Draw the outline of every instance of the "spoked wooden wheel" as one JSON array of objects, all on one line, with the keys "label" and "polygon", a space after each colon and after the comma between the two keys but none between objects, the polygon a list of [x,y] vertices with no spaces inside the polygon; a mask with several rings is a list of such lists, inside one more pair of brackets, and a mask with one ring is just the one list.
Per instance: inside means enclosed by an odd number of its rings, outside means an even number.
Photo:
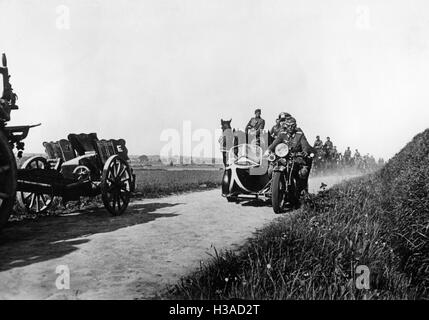
[{"label": "spoked wooden wheel", "polygon": [[[48,210],[52,204],[54,197],[53,193],[31,192],[24,192],[20,191],[18,195],[19,202],[28,212],[37,214],[42,213]],[[37,156],[28,159],[22,166],[22,169],[48,169],[49,165],[46,159],[42,157]]]},{"label": "spoked wooden wheel", "polygon": [[87,167],[83,165],[78,165],[73,171],[73,173],[77,180],[80,181],[88,180],[90,177],[90,169]]},{"label": "spoked wooden wheel", "polygon": [[131,197],[132,177],[128,163],[115,154],[108,159],[104,166],[101,184],[102,199],[105,207],[112,215],[121,215],[127,208]]},{"label": "spoked wooden wheel", "polygon": [[0,129],[0,228],[2,228],[7,222],[10,215],[12,211],[15,200],[16,190],[16,173],[17,171],[15,158],[8,141],[2,131]]}]

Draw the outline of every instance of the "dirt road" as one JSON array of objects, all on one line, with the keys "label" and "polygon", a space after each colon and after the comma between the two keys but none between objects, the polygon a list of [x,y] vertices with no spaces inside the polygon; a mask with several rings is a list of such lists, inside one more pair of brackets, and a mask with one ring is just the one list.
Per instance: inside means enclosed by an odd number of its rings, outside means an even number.
[{"label": "dirt road", "polygon": [[[103,208],[95,208],[62,216],[41,218],[35,221],[21,222],[9,225],[0,235],[0,299],[120,299],[153,298],[169,284],[174,284],[180,277],[197,268],[202,260],[208,258],[207,252],[212,252],[212,245],[218,250],[240,246],[256,229],[278,217],[269,207],[251,205],[247,203],[231,204],[221,197],[218,189],[157,199],[133,201],[127,213],[119,217],[111,217]],[[70,272],[70,290],[57,290],[56,282],[58,275],[56,271],[57,266],[66,266]],[[317,191],[322,181],[330,186],[344,178],[338,177],[311,178],[311,192]]]}]

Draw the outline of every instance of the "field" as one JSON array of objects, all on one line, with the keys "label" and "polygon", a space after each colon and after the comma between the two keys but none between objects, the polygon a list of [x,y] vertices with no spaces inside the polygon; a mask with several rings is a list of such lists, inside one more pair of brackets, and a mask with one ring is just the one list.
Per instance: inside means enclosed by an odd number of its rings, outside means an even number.
[{"label": "field", "polygon": [[182,170],[135,170],[136,178],[136,192],[137,196],[153,198],[181,192],[207,189],[220,186],[223,171],[217,169],[207,170],[200,170],[184,169]]},{"label": "field", "polygon": [[[348,181],[333,188],[308,197],[302,209],[292,216],[285,216],[261,230],[239,251],[216,252],[210,261],[202,263],[200,269],[182,279],[168,294],[168,298],[191,299],[429,299],[429,129],[418,135],[378,172]],[[367,279],[361,278],[361,268],[368,268]]]}]

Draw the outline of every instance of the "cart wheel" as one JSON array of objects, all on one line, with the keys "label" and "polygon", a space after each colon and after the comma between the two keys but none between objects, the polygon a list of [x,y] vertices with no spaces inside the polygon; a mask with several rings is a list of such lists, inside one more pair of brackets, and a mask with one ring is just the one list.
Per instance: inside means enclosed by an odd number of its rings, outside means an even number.
[{"label": "cart wheel", "polygon": [[7,139],[0,129],[0,228],[2,228],[7,222],[10,215],[12,211],[15,200],[16,192],[16,173],[17,171],[15,158]]},{"label": "cart wheel", "polygon": [[131,197],[132,179],[131,171],[127,162],[115,154],[109,158],[104,165],[101,183],[101,192],[104,205],[109,212],[113,215],[121,215],[127,208]]},{"label": "cart wheel", "polygon": [[87,167],[83,165],[79,165],[73,170],[73,174],[76,178],[78,181],[82,181],[86,180],[90,178],[90,169]]},{"label": "cart wheel", "polygon": [[[27,212],[37,214],[42,213],[48,210],[52,204],[54,197],[53,193],[48,194],[44,193],[30,192],[22,192],[22,191],[18,193],[18,200],[21,206],[25,207]],[[21,168],[24,169],[50,169],[49,165],[46,159],[40,156],[30,157],[27,161],[25,161]]]}]

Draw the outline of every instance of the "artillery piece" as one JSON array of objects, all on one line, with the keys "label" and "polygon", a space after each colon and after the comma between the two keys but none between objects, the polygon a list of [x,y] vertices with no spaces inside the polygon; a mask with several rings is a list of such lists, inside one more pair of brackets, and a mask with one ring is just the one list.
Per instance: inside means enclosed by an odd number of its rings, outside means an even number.
[{"label": "artillery piece", "polygon": [[16,159],[13,150],[17,149],[17,156],[21,158],[24,147],[23,140],[27,137],[29,129],[41,125],[11,126],[7,125],[12,110],[17,110],[17,97],[12,88],[5,54],[3,54],[0,70],[2,84],[0,88],[2,89],[0,103],[0,228],[6,224],[14,206],[17,193],[19,202],[29,211],[35,213],[40,213],[48,210],[53,202],[54,197],[60,197],[65,201],[77,200],[83,196],[92,197],[101,194],[104,205],[109,212],[114,215],[122,214],[128,206],[130,198],[135,186],[135,177],[129,165],[128,152],[123,139],[98,140],[96,133],[86,134],[69,134],[68,140],[64,139],[57,142],[44,142],[47,157],[33,157],[24,162],[21,168],[17,169]]}]

